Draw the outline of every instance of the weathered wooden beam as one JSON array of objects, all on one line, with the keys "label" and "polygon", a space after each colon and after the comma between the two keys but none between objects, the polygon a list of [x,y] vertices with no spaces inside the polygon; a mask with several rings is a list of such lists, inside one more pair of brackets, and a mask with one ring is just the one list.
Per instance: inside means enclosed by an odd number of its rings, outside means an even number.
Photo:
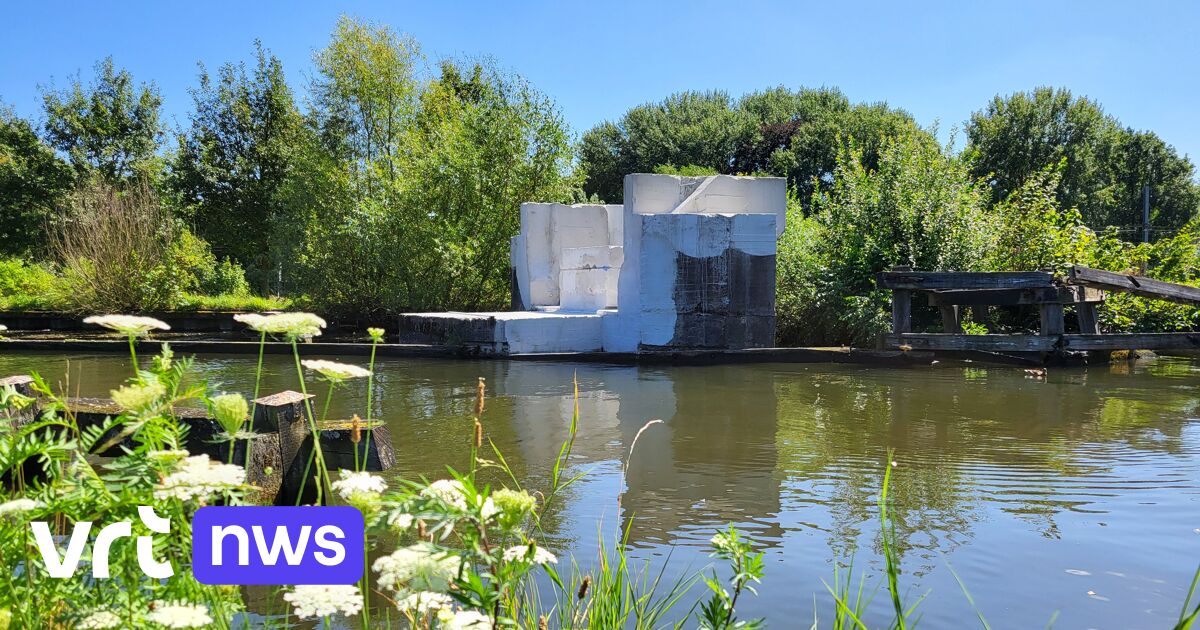
[{"label": "weathered wooden beam", "polygon": [[1039,315],[1040,323],[1039,334],[1042,336],[1057,336],[1065,333],[1064,308],[1062,304],[1041,304],[1039,307]]},{"label": "weathered wooden beam", "polygon": [[1193,349],[1200,348],[1200,333],[1130,333],[1126,334],[1067,334],[1062,336],[1062,345],[1065,350],[1148,350]]},{"label": "weathered wooden beam", "polygon": [[969,289],[937,290],[926,293],[930,306],[963,305],[1020,305],[1050,303],[1070,304],[1087,303],[1098,303],[1104,301],[1104,291],[1095,288],[1080,286],[1066,286],[1019,289],[1003,289],[985,290]]},{"label": "weathered wooden beam", "polygon": [[1058,342],[1058,337],[1046,337],[1038,335],[975,335],[932,333],[907,333],[909,334],[888,335],[884,341],[888,348],[909,348],[917,350],[973,350],[991,352],[1047,352],[1055,350]]},{"label": "weathered wooden beam", "polygon": [[939,309],[943,324],[943,331],[947,333],[963,333],[961,318],[961,309],[957,306],[949,305],[947,306],[940,306]]},{"label": "weathered wooden beam", "polygon": [[906,290],[894,290],[892,297],[892,332],[896,334],[906,333],[911,331],[911,319],[912,297],[911,292]]},{"label": "weathered wooden beam", "polygon": [[1068,280],[1071,284],[1090,286],[1112,291],[1122,291],[1143,297],[1189,304],[1200,304],[1200,288],[1180,284],[1161,281],[1143,277],[1089,268],[1076,265],[1070,269]]},{"label": "weathered wooden beam", "polygon": [[1082,303],[1074,307],[1079,324],[1080,332],[1084,334],[1099,334],[1098,319],[1096,305],[1091,303]]},{"label": "weathered wooden beam", "polygon": [[1053,286],[1054,278],[1050,272],[941,272],[895,271],[880,272],[877,276],[877,283],[881,288],[911,290],[960,289],[1017,289]]}]

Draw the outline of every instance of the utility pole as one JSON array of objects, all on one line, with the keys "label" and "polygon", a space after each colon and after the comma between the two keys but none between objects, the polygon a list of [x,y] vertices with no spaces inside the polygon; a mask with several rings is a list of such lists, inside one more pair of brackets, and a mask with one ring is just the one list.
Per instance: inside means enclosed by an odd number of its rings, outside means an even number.
[{"label": "utility pole", "polygon": [[1148,243],[1150,239],[1150,185],[1145,185],[1143,189],[1143,241]]}]

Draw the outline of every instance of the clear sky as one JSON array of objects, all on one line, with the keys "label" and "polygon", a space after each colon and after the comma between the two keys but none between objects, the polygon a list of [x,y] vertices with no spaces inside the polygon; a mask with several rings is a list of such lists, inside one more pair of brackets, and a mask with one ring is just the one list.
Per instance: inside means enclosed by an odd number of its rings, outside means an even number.
[{"label": "clear sky", "polygon": [[1094,98],[1129,127],[1153,130],[1195,161],[1200,154],[1200,2],[1007,2],[799,2],[742,0],[735,2],[488,1],[268,2],[253,1],[6,2],[0,13],[0,98],[26,117],[40,118],[39,84],[63,86],[80,69],[89,77],[94,61],[111,54],[118,65],[160,86],[167,122],[186,124],[198,60],[214,69],[225,61],[250,60],[255,37],[282,59],[293,87],[300,92],[311,74],[311,52],[325,44],[340,13],[388,24],[417,38],[429,58],[487,56],[522,75],[557,101],[573,131],[579,134],[602,120],[618,118],[627,108],[683,89],[723,89],[735,95],[771,86],[838,86],[854,101],[883,101],[910,111],[923,126],[939,122],[943,138],[995,95],[1045,85],[1061,86]]}]

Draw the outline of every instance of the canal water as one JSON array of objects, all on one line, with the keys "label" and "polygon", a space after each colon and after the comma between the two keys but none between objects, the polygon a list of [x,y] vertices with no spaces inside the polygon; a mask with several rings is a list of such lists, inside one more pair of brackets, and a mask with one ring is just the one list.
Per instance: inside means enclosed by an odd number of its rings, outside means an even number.
[{"label": "canal water", "polygon": [[[372,414],[389,424],[400,463],[395,476],[440,478],[447,466],[466,467],[477,376],[487,378],[486,432],[529,488],[544,487],[572,416],[572,378],[578,378],[580,419],[571,471],[587,473],[547,522],[550,548],[587,566],[593,562],[599,538],[610,542],[626,527],[634,557],[670,577],[708,566],[707,541],[724,523],[736,523],[765,554],[766,576],[757,596],[738,601],[744,616],[770,616],[774,628],[810,627],[815,612],[826,628],[834,606],[823,582],[832,583],[835,562],[865,577],[868,594],[883,580],[876,501],[889,448],[895,451],[891,493],[902,555],[902,588],[921,602],[922,627],[978,627],[977,610],[996,628],[1042,628],[1057,614],[1056,628],[1171,628],[1200,557],[1200,363],[1161,357],[1153,362],[1055,370],[1038,380],[1015,368],[950,365],[902,369],[823,364],[776,364],[680,367],[633,367],[590,364],[381,359]],[[105,395],[129,372],[128,357],[5,352],[0,358],[0,375],[36,371],[82,395]],[[199,355],[194,372],[222,390],[250,393],[253,388],[254,356]],[[268,357],[263,392],[297,388],[291,357]],[[331,413],[342,416],[366,413],[365,381],[338,390]],[[879,590],[866,618],[870,626],[885,625],[891,616],[887,593]],[[976,603],[972,607],[952,573],[960,576]]]}]

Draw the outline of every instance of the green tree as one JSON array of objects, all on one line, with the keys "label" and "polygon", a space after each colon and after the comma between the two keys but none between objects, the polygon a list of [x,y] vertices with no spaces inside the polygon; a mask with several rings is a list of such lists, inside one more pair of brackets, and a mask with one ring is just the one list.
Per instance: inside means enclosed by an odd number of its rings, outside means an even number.
[{"label": "green tree", "polygon": [[30,256],[45,253],[47,231],[56,214],[56,208],[71,186],[72,174],[70,167],[55,155],[54,151],[39,139],[32,125],[4,107],[0,107],[0,256]]},{"label": "green tree", "polygon": [[286,177],[292,157],[292,146],[302,122],[279,60],[256,42],[256,65],[250,73],[243,64],[225,64],[214,78],[201,66],[200,86],[192,91],[195,107],[190,129],[180,134],[168,181],[199,236],[209,241],[217,252],[230,256],[244,266],[259,289],[265,291],[274,266],[270,231],[280,215],[277,194]]},{"label": "green tree", "polygon": [[560,114],[551,101],[517,77],[507,76],[486,65],[441,64],[439,75],[425,79],[417,73],[422,60],[415,42],[386,28],[342,19],[329,45],[316,55],[318,73],[312,91],[314,97],[292,173],[280,194],[289,217],[278,225],[278,242],[296,246],[285,259],[295,263],[287,272],[298,288],[328,310],[371,311],[444,308],[474,309],[502,307],[508,294],[508,239],[517,232],[522,200],[561,201],[571,199],[572,181],[567,175],[572,149]]},{"label": "green tree", "polygon": [[818,182],[830,183],[839,150],[854,144],[869,168],[877,166],[879,149],[884,139],[900,135],[918,135],[932,142],[932,137],[919,129],[909,114],[882,104],[853,104],[838,89],[791,89],[779,87],[743,96],[735,101],[723,92],[682,92],[657,103],[632,108],[618,123],[606,122],[585,133],[580,146],[580,166],[585,175],[584,192],[614,203],[623,200],[623,175],[633,172],[652,172],[659,167],[678,168],[693,166],[728,174],[761,174],[786,177],[806,208]]},{"label": "green tree", "polygon": [[693,166],[711,169],[719,173],[732,173],[737,149],[753,137],[757,128],[756,120],[744,110],[724,91],[675,93],[658,103],[645,104],[629,110],[618,123],[604,123],[586,133],[581,140],[580,161],[585,177],[583,187],[586,194],[595,194],[607,202],[618,203],[623,200],[623,180],[625,173],[652,172],[659,166],[683,167]]},{"label": "green tree", "polygon": [[1200,208],[1200,189],[1193,180],[1194,166],[1154,134],[1122,127],[1114,117],[1107,115],[1097,103],[1063,89],[1041,87],[1031,91],[996,97],[984,110],[974,113],[966,128],[968,139],[966,154],[971,161],[973,175],[988,179],[995,200],[1005,199],[1043,169],[1066,159],[1056,193],[1060,206],[1079,209],[1085,222],[1091,227],[1120,226],[1133,229],[1142,224],[1142,188],[1150,184],[1152,192],[1152,223],[1159,228],[1178,229],[1192,219]]},{"label": "green tree", "polygon": [[86,88],[77,75],[70,87],[62,91],[43,90],[43,100],[46,117],[44,133],[48,143],[65,154],[81,180],[94,174],[111,184],[125,182],[138,178],[156,179],[160,173],[161,164],[157,154],[163,134],[159,118],[161,99],[153,83],[136,85],[129,72],[115,68],[112,58],[108,57],[95,66],[95,80]]}]

